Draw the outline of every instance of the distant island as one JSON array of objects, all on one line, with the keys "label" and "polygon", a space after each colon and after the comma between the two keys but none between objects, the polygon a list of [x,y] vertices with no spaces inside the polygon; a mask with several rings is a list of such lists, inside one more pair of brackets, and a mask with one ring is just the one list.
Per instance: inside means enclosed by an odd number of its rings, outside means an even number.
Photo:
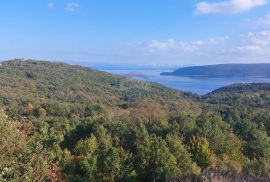
[{"label": "distant island", "polygon": [[197,66],[185,67],[177,69],[172,72],[164,72],[160,74],[162,75],[183,76],[194,77],[264,77],[269,78],[270,76],[270,64],[266,63],[264,64],[223,64],[213,65]]}]

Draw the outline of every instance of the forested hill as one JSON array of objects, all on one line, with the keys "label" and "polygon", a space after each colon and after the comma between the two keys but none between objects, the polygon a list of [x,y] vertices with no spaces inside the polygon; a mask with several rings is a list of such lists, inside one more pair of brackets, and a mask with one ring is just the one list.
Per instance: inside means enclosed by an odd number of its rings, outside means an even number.
[{"label": "forested hill", "polygon": [[68,64],[29,60],[25,61],[17,60],[10,61],[2,62],[0,68],[0,105],[7,106],[11,109],[15,108],[16,112],[22,112],[28,103],[30,103],[35,106],[50,107],[47,105],[58,105],[64,112],[69,112],[76,107],[80,108],[90,102],[102,104],[109,110],[119,109],[119,112],[110,112],[113,114],[120,114],[127,111],[131,108],[137,107],[152,102],[155,106],[159,107],[163,110],[167,107],[177,107],[184,112],[189,112],[191,108],[195,109],[199,106],[194,102],[198,97],[194,94],[180,92],[155,83],[144,82],[130,79],[107,73],[78,66],[72,66]]},{"label": "forested hill", "polygon": [[166,72],[160,74],[162,75],[185,76],[196,77],[270,77],[270,64],[219,64],[221,65],[216,65],[196,66],[179,68],[172,72]]},{"label": "forested hill", "polygon": [[[200,181],[201,176],[205,180],[214,181],[213,177],[230,181],[244,181],[249,178],[255,181],[270,181],[270,113],[268,108],[269,84],[259,84],[235,85],[223,88],[201,98],[190,93],[179,92],[158,84],[134,80],[78,66],[72,66],[67,64],[28,60],[29,61],[14,60],[0,63],[0,182],[12,181],[17,182],[23,181],[74,182],[99,181],[105,182],[170,181]],[[262,100],[265,104],[257,105],[252,104]]]},{"label": "forested hill", "polygon": [[210,104],[213,104],[226,106],[236,106],[257,108],[270,108],[270,84],[268,83],[248,83],[244,84],[235,84],[218,89],[202,97],[204,101],[205,101]]}]

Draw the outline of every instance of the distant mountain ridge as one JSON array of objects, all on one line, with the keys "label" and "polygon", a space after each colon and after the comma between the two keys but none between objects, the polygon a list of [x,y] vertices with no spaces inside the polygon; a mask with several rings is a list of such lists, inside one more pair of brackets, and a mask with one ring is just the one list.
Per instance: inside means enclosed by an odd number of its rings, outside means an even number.
[{"label": "distant mountain ridge", "polygon": [[170,72],[164,72],[160,74],[162,75],[183,76],[194,77],[265,77],[269,78],[270,76],[270,64],[268,63],[262,63],[258,64],[223,64],[213,65],[197,66],[185,67],[174,70],[176,71]]}]

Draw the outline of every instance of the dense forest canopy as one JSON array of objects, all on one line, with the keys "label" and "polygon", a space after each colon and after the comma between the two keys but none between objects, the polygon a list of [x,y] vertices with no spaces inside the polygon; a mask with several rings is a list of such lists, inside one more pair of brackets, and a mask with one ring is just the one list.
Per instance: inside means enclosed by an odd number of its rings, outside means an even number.
[{"label": "dense forest canopy", "polygon": [[220,89],[202,97],[189,93],[176,91],[155,83],[145,82],[130,79],[78,66],[41,61],[27,60],[14,60],[3,62],[0,67],[0,131],[0,181],[165,181],[177,176],[198,175],[213,170],[217,170],[238,175],[246,174],[257,180],[270,179],[270,114],[269,110],[270,84],[244,84],[234,85]]},{"label": "dense forest canopy", "polygon": [[225,87],[223,87],[212,92],[202,97],[203,100],[209,104],[215,105],[218,107],[242,107],[246,107],[259,109],[266,110],[270,108],[270,84],[268,83],[255,83],[247,84],[249,83],[245,84],[235,84]]}]

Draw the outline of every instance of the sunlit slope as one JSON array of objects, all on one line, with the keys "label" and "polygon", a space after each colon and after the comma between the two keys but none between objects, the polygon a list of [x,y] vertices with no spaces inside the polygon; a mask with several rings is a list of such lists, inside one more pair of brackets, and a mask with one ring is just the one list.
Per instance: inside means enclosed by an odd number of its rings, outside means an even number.
[{"label": "sunlit slope", "polygon": [[59,104],[68,107],[75,104],[82,105],[89,103],[95,103],[102,104],[109,109],[125,109],[133,107],[138,107],[138,105],[159,105],[165,110],[170,110],[174,112],[179,112],[196,113],[200,110],[198,105],[195,101],[197,96],[187,93],[177,91],[158,84],[134,80],[107,73],[86,68],[79,66],[74,66],[62,63],[55,63],[51,62],[27,60],[28,61],[15,60],[11,61],[2,62],[0,69],[0,84],[1,88],[0,95],[0,104],[4,106],[14,107],[18,108],[18,105],[25,108],[27,104],[38,105],[57,102]]},{"label": "sunlit slope", "polygon": [[246,107],[263,108],[270,108],[270,84],[268,83],[251,83],[247,84],[235,84],[225,87],[223,87],[212,92],[204,96],[202,99],[208,103],[213,104],[229,106],[242,106]]}]

